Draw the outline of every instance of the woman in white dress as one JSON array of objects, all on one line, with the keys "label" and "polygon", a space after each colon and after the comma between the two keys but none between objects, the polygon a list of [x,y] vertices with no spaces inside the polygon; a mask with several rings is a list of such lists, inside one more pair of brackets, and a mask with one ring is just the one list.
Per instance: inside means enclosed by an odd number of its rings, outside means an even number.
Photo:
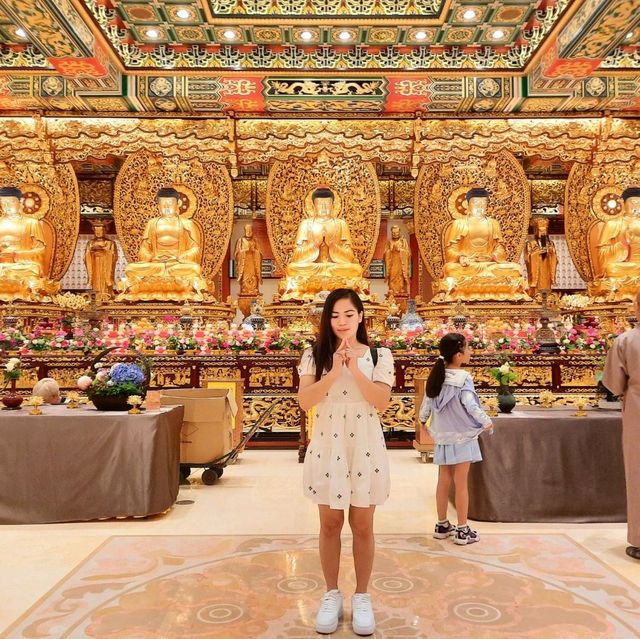
[{"label": "woman in white dress", "polygon": [[373,518],[376,505],[384,503],[389,495],[389,469],[386,448],[378,413],[387,409],[394,380],[394,368],[392,354],[387,348],[369,349],[365,325],[363,303],[352,289],[337,289],[329,294],[324,305],[317,342],[313,348],[304,352],[298,369],[300,380],[298,399],[301,409],[312,412],[313,432],[304,463],[304,493],[318,505],[320,520],[319,552],[327,590],[323,597],[316,621],[316,630],[321,633],[334,633],[342,614],[343,600],[337,584],[341,547],[341,533],[346,509],[353,536],[353,551],[356,579],[356,591],[352,598],[352,623],[355,634],[368,635],[375,631],[375,622],[368,587],[374,556]]}]

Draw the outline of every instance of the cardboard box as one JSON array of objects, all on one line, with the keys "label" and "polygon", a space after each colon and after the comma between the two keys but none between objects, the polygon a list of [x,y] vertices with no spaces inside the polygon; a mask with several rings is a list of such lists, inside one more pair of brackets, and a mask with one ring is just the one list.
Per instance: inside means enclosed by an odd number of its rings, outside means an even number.
[{"label": "cardboard box", "polygon": [[219,388],[195,388],[191,389],[168,389],[162,391],[161,405],[173,405],[180,404],[185,407],[183,424],[181,432],[180,462],[186,464],[206,464],[227,454],[233,447],[233,434],[237,409],[234,393],[231,389]]}]

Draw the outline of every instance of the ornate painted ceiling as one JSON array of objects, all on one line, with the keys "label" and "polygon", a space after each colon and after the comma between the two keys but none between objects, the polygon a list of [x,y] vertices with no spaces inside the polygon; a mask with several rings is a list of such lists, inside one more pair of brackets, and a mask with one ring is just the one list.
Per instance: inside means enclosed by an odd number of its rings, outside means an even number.
[{"label": "ornate painted ceiling", "polygon": [[321,115],[459,114],[640,112],[640,0],[0,0],[0,110],[4,112],[40,111],[105,113],[110,112],[214,113],[231,115],[300,113]]}]

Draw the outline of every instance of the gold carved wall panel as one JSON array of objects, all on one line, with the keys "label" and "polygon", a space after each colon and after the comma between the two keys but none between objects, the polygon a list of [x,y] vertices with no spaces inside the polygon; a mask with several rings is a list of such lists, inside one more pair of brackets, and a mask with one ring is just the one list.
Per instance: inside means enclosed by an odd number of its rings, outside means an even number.
[{"label": "gold carved wall panel", "polygon": [[198,225],[202,239],[202,273],[210,281],[218,271],[224,259],[231,236],[233,221],[233,189],[228,171],[224,166],[212,163],[204,163],[197,159],[166,158],[146,152],[140,152],[129,156],[123,165],[116,180],[114,195],[114,214],[117,232],[129,261],[137,261],[145,226],[148,220],[158,215],[156,196],[158,190],[167,185],[173,185],[181,194],[181,215],[189,216]]},{"label": "gold carved wall panel", "polygon": [[[565,195],[565,233],[568,246],[572,259],[581,277],[588,282],[592,281],[596,275],[597,268],[595,251],[589,249],[597,242],[599,231],[606,221],[620,217],[622,212],[621,192],[629,186],[636,186],[640,184],[640,161],[632,162],[627,161],[603,165],[583,164],[574,164],[568,177]],[[613,208],[608,204],[614,200],[618,204]]]},{"label": "gold carved wall panel", "polygon": [[269,237],[277,264],[282,270],[290,259],[294,246],[298,227],[304,218],[309,194],[320,185],[326,185],[336,191],[343,203],[339,216],[345,219],[350,229],[353,250],[360,264],[366,269],[373,257],[380,224],[380,197],[378,181],[373,163],[350,158],[321,154],[317,156],[309,156],[274,162],[270,172],[267,188],[267,203],[266,218]]},{"label": "gold carved wall panel", "polygon": [[14,162],[9,160],[0,163],[0,186],[13,185],[21,189],[25,196],[23,212],[43,221],[46,245],[45,262],[48,278],[58,282],[67,271],[73,257],[79,232],[80,218],[80,205],[78,184],[74,170],[70,164],[43,164],[31,162]]},{"label": "gold carved wall panel", "polygon": [[465,193],[472,187],[485,187],[490,193],[487,215],[499,221],[504,239],[508,260],[512,262],[519,262],[526,238],[531,207],[529,183],[522,167],[513,155],[505,151],[479,159],[471,157],[464,161],[453,161],[446,164],[433,163],[425,165],[421,168],[416,184],[414,214],[416,234],[422,258],[432,277],[439,279],[443,277],[444,253],[444,233],[455,217],[466,215]]},{"label": "gold carved wall panel", "polygon": [[233,170],[236,165],[235,149],[233,145],[233,122],[226,119],[190,120],[176,119],[101,118],[51,118],[46,120],[46,134],[58,161],[81,161],[90,158],[102,159],[110,155],[121,157],[147,150],[165,158],[175,158],[183,160],[197,159],[203,162],[226,164]]},{"label": "gold carved wall panel", "polygon": [[311,150],[315,152],[324,151],[332,155],[338,148],[343,156],[401,164],[410,164],[414,134],[412,121],[374,120],[284,120],[239,120],[236,125],[236,143],[239,157],[243,163],[266,163],[275,159],[285,161],[293,156],[303,157]]}]

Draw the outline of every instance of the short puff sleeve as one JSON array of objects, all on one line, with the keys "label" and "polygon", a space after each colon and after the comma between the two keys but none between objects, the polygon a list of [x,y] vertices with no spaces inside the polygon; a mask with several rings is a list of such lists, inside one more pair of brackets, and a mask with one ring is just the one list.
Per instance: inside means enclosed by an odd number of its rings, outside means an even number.
[{"label": "short puff sleeve", "polygon": [[393,357],[391,351],[387,348],[377,348],[378,358],[373,374],[372,381],[386,384],[393,388],[395,381],[395,374]]},{"label": "short puff sleeve", "polygon": [[307,375],[311,375],[315,376],[315,372],[316,368],[312,350],[311,348],[307,348],[303,353],[299,364],[297,368],[298,374],[301,377]]}]

